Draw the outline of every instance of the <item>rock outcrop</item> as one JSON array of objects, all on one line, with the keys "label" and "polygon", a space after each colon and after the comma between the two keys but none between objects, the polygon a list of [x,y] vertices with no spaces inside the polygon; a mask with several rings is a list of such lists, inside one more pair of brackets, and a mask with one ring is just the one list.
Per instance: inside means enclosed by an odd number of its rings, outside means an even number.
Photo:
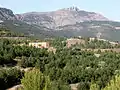
[{"label": "rock outcrop", "polygon": [[4,21],[5,20],[16,20],[16,17],[10,9],[2,8],[0,8],[0,20]]},{"label": "rock outcrop", "polygon": [[92,12],[88,12],[83,10],[78,9],[80,8],[74,7],[69,7],[71,8],[67,8],[56,10],[58,11],[44,12],[31,12],[22,14],[18,14],[16,15],[17,19],[25,22],[31,24],[35,24],[40,26],[42,25],[48,27],[46,28],[56,29],[56,27],[67,25],[71,25],[82,22],[87,21],[108,21],[108,19],[100,14]]}]

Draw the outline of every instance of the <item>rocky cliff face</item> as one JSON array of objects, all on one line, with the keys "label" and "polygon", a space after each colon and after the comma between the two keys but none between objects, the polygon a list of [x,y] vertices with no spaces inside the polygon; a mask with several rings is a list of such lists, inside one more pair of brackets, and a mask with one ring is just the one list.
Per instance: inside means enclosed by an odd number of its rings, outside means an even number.
[{"label": "rocky cliff face", "polygon": [[71,7],[69,8],[61,9],[56,11],[48,12],[33,12],[22,14],[18,14],[16,15],[17,19],[25,22],[31,24],[42,25],[47,27],[48,28],[55,29],[60,26],[68,25],[72,25],[78,23],[86,21],[108,21],[108,19],[100,14],[92,12],[82,11],[84,10],[79,10],[79,8],[75,7]]},{"label": "rocky cliff face", "polygon": [[16,18],[12,11],[9,9],[4,8],[0,8],[0,19],[1,21],[8,20],[16,20]]}]

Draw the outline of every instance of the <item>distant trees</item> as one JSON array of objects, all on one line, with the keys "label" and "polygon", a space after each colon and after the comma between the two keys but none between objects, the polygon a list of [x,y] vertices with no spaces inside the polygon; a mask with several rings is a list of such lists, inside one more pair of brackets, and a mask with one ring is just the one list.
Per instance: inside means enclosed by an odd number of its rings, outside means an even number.
[{"label": "distant trees", "polygon": [[56,38],[50,41],[51,46],[52,46],[58,49],[59,48],[64,48],[66,45],[66,38],[58,38],[60,37]]},{"label": "distant trees", "polygon": [[13,32],[9,30],[6,28],[0,28],[0,37],[24,37],[24,34],[22,33]]},{"label": "distant trees", "polygon": [[112,45],[107,41],[101,41],[96,39],[92,41],[86,41],[86,44],[82,45],[82,48],[86,48],[97,49],[103,49],[110,48],[108,49],[115,47]]}]

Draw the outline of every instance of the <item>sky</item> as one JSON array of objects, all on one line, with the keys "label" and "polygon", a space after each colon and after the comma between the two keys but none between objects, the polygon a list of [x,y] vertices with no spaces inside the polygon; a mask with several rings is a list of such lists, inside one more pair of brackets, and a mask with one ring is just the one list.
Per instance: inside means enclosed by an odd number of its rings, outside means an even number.
[{"label": "sky", "polygon": [[11,9],[15,14],[17,14],[22,13],[35,11],[40,12],[52,11],[63,8],[67,8],[72,6],[76,6],[80,8],[82,10],[90,11],[99,13],[103,15],[111,20],[113,20],[120,21],[120,0],[0,0],[0,7],[3,7]]}]

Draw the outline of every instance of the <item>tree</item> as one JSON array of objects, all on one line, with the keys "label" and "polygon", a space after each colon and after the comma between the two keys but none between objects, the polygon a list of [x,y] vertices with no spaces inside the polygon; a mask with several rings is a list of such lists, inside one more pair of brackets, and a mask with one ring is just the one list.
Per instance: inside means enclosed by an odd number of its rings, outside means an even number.
[{"label": "tree", "polygon": [[91,84],[90,86],[90,90],[116,90],[120,90],[120,76],[118,75],[116,75],[115,78],[110,81],[110,83],[108,83],[108,84],[105,88],[101,89],[99,87],[97,84]]},{"label": "tree", "polygon": [[103,89],[101,90],[120,90],[120,76],[116,75],[114,80],[113,78],[108,85]]},{"label": "tree", "polygon": [[50,77],[44,76],[38,69],[34,69],[30,71],[25,73],[25,75],[22,79],[21,82],[24,88],[24,90],[50,90],[51,86],[51,82],[49,78]]},{"label": "tree", "polygon": [[19,70],[15,68],[9,68],[7,69],[0,69],[0,90],[6,90],[8,88],[12,87],[12,86],[20,84],[20,79],[22,78],[23,74],[24,73]]},{"label": "tree", "polygon": [[99,90],[99,86],[96,84],[91,84],[90,86],[90,90]]},{"label": "tree", "polygon": [[52,82],[52,86],[51,90],[71,90],[70,86],[62,81],[60,80],[56,81],[54,81]]}]

